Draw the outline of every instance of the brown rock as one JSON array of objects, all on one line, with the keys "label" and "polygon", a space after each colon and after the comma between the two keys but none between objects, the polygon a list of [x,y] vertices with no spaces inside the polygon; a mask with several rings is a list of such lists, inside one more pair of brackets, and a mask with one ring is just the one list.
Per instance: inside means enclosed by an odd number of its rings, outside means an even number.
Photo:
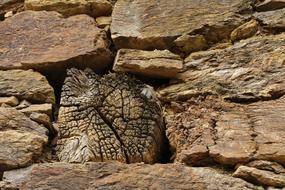
[{"label": "brown rock", "polygon": [[252,15],[262,23],[264,28],[269,29],[271,29],[279,31],[284,31],[285,29],[285,8],[282,9],[273,11],[263,12],[259,12]]},{"label": "brown rock", "polygon": [[253,161],[247,164],[246,166],[252,167],[263,170],[270,171],[271,171],[277,174],[285,174],[285,168],[281,165],[275,162],[273,162],[262,160],[256,160],[254,161]]},{"label": "brown rock", "polygon": [[263,11],[270,11],[278,9],[285,8],[285,1],[283,0],[259,0],[259,2],[255,5],[255,9],[260,12]]},{"label": "brown rock", "polygon": [[197,168],[187,167],[180,165],[167,164],[163,165],[159,164],[152,165],[136,164],[104,163],[89,163],[85,165],[79,164],[74,165],[61,163],[54,163],[52,164],[37,164],[25,169],[10,171],[4,173],[4,182],[15,188],[26,189],[69,189],[71,188],[75,190],[80,189],[132,189],[190,189],[207,189],[211,190],[218,189],[244,190],[253,189],[259,189],[258,187],[239,179],[220,173],[215,170],[208,168]]},{"label": "brown rock", "polygon": [[[45,77],[39,73],[31,70],[23,71],[25,70],[11,70],[9,71],[0,71],[0,96],[14,96],[21,100],[26,99],[32,102],[39,103],[50,103],[54,104],[55,102],[55,97],[53,88],[51,87]],[[1,53],[0,56],[1,58]]]},{"label": "brown rock", "polygon": [[30,115],[30,119],[38,123],[44,124],[46,126],[51,126],[51,121],[50,117],[46,114],[42,113],[32,112]]},{"label": "brown rock", "polygon": [[177,47],[178,47],[180,51],[185,53],[188,54],[192,53],[193,52],[203,50],[207,48],[208,46],[207,42],[203,35],[182,35],[182,36],[177,38],[174,42]]},{"label": "brown rock", "polygon": [[248,38],[253,36],[257,33],[259,26],[258,27],[258,22],[256,20],[252,20],[250,21],[245,23],[234,30],[231,34],[231,41],[233,41],[234,42],[239,40]]},{"label": "brown rock", "polygon": [[4,20],[5,16],[6,13],[11,12],[14,14],[14,13],[22,11],[23,9],[24,0],[0,0],[0,21],[3,20]]},{"label": "brown rock", "polygon": [[110,16],[106,17],[108,16],[100,16],[102,17],[97,17],[96,20],[97,23],[99,28],[105,28],[106,26],[110,26],[112,19],[112,17]]},{"label": "brown rock", "polygon": [[284,63],[285,59],[285,49],[280,47],[285,47],[285,34],[283,34],[273,36],[259,37],[252,38],[239,42],[228,48],[221,50],[214,50],[202,52],[192,53],[185,61],[183,72],[179,73],[176,77],[179,83],[161,89],[158,91],[163,101],[184,100],[194,97],[212,95],[210,94],[222,96],[225,99],[234,102],[241,102],[265,100],[277,98],[285,94],[285,82],[283,79],[285,75]]},{"label": "brown rock", "polygon": [[109,1],[105,0],[25,0],[25,9],[27,10],[44,11],[42,10],[51,11],[56,11],[60,13],[65,16],[70,16],[78,14],[87,14],[94,17],[100,16],[107,15],[111,14],[112,10],[112,5]]},{"label": "brown rock", "polygon": [[24,113],[29,116],[33,113],[35,112],[40,113],[47,114],[51,119],[52,115],[52,104],[33,104],[26,108],[20,109],[18,110],[23,113]]},{"label": "brown rock", "polygon": [[14,96],[10,96],[12,97],[0,97],[0,106],[2,104],[6,104],[12,106],[17,106],[19,103],[18,99]]},{"label": "brown rock", "polygon": [[130,49],[123,49],[119,50],[114,63],[113,70],[119,72],[128,72],[145,76],[156,78],[170,78],[175,76],[183,67],[183,63],[179,56],[172,53],[167,50],[161,51],[158,50],[152,51],[132,50]]},{"label": "brown rock", "polygon": [[272,172],[268,171],[260,170],[255,168],[244,166],[243,166],[238,167],[238,168],[233,175],[234,177],[238,177],[246,180],[249,181],[256,183],[260,185],[272,186],[279,187],[285,187],[285,175],[278,175]]},{"label": "brown rock", "polygon": [[9,169],[17,168],[26,166],[31,164],[36,160],[37,156],[41,155],[43,150],[43,145],[47,144],[48,138],[48,133],[47,129],[32,121],[22,113],[12,108],[0,108],[0,169],[1,171]]},{"label": "brown rock", "polygon": [[205,100],[192,99],[184,103],[172,103],[166,106],[165,119],[167,130],[167,134],[171,147],[175,162],[182,162],[191,165],[206,165],[214,161],[226,165],[235,165],[241,163],[245,163],[251,160],[275,161],[281,164],[285,163],[284,141],[285,133],[284,125],[285,121],[283,116],[285,113],[284,105],[285,97],[275,100],[260,102],[247,105],[241,105],[225,102],[215,97],[208,96]]},{"label": "brown rock", "polygon": [[71,17],[64,19],[59,13],[42,11],[38,12],[34,11],[25,11],[14,16],[0,23],[0,33],[3,34],[0,39],[0,68],[5,70],[10,69],[20,68],[24,69],[31,68],[43,71],[50,71],[51,73],[67,67],[73,66],[84,67],[88,66],[99,70],[107,67],[111,60],[111,54],[108,48],[107,39],[106,35],[104,31],[96,27],[94,19],[86,15],[80,15]]},{"label": "brown rock", "polygon": [[[251,10],[250,1],[245,0],[225,1],[221,2],[217,0],[212,0],[205,3],[195,0],[180,1],[166,0],[158,2],[155,0],[121,0],[116,3],[113,11],[111,28],[112,38],[115,44],[118,49],[124,48],[150,50],[159,49],[170,49],[175,47],[174,41],[181,36],[189,34],[189,35],[196,34],[204,36],[207,42],[214,43],[224,39],[228,39],[230,34],[233,29],[242,24],[245,20],[245,16],[238,14],[247,10]],[[202,44],[204,48],[204,41]]]}]

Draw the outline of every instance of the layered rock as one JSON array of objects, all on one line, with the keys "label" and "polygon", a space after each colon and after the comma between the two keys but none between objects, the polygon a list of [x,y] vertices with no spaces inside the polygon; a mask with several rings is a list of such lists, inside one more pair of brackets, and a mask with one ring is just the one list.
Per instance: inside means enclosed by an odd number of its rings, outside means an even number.
[{"label": "layered rock", "polygon": [[56,11],[60,13],[65,16],[70,16],[78,14],[87,14],[94,17],[101,16],[110,15],[112,11],[112,5],[109,1],[105,0],[53,0],[26,0],[25,3],[25,9],[27,10],[44,11],[42,10],[51,11]]},{"label": "layered rock", "polygon": [[43,147],[47,144],[48,140],[48,129],[41,125],[31,120],[26,116],[22,113],[13,108],[0,108],[0,171],[11,169],[27,166],[31,164],[36,161],[43,152]]},{"label": "layered rock", "polygon": [[[0,97],[4,97],[15,96],[19,100],[27,100],[33,103],[48,103],[55,104],[55,97],[53,88],[49,84],[47,80],[44,76],[37,72],[30,70],[10,70],[8,71],[0,71]],[[14,105],[15,107],[18,103]]]},{"label": "layered rock", "polygon": [[158,50],[152,51],[133,50],[129,49],[122,49],[118,51],[113,68],[114,71],[121,72],[131,73],[154,78],[169,78],[173,77],[181,70],[183,66],[183,62],[179,56],[172,53],[167,50],[161,51]]},{"label": "layered rock", "polygon": [[25,169],[6,172],[4,174],[4,180],[6,183],[3,188],[38,189],[44,188],[51,189],[135,189],[203,189],[207,189],[211,190],[218,189],[222,187],[226,189],[238,190],[261,189],[238,178],[234,178],[210,168],[197,168],[185,167],[181,165],[166,164],[164,165],[157,164],[153,165],[135,164],[128,165],[117,163],[89,163],[85,165],[79,164],[76,165],[60,163],[55,163],[53,164],[37,164]]},{"label": "layered rock", "polygon": [[217,95],[221,96],[226,100],[234,102],[245,102],[262,100],[275,99],[285,94],[285,82],[283,79],[285,75],[284,63],[285,57],[284,41],[285,35],[284,33],[273,36],[256,37],[241,41],[225,49],[219,50],[213,50],[194,53],[185,59],[184,71],[176,76],[177,80],[176,84],[163,88],[159,92],[162,100],[166,101],[179,100],[186,100],[193,97],[212,95]]},{"label": "layered rock", "polygon": [[25,69],[31,68],[42,71],[49,71],[53,73],[57,71],[71,66],[84,67],[88,66],[96,69],[97,70],[101,70],[107,67],[111,60],[111,54],[109,50],[105,31],[97,28],[94,19],[86,15],[80,15],[71,17],[64,19],[59,13],[42,11],[24,11],[0,23],[0,33],[2,34],[0,40],[0,68],[5,70],[18,68]]},{"label": "layered rock", "polygon": [[261,12],[255,13],[252,15],[262,23],[264,28],[269,30],[273,30],[273,32],[280,32],[285,31],[285,8],[281,9],[273,11]]},{"label": "layered rock", "polygon": [[285,187],[285,170],[282,166],[275,163],[269,162],[259,161],[247,164],[252,166],[251,167],[247,166],[239,166],[232,176],[237,177],[244,179],[253,183],[265,186],[282,187],[280,188]]},{"label": "layered rock", "polygon": [[241,105],[224,102],[216,98],[212,99],[207,99],[200,102],[179,104],[175,105],[174,103],[167,109],[166,118],[167,134],[169,138],[171,146],[176,155],[175,161],[186,163],[190,165],[203,165],[208,164],[214,161],[224,165],[235,165],[241,163],[245,163],[251,160],[269,160],[277,162],[281,164],[285,163],[284,141],[285,132],[284,127],[285,120],[281,115],[285,115],[285,96],[277,100],[262,102],[247,105]]},{"label": "layered rock", "polygon": [[[158,2],[154,0],[121,0],[116,3],[113,11],[111,29],[113,41],[118,49],[125,48],[149,50],[158,49],[179,49],[183,52],[185,47],[190,43],[195,42],[199,44],[203,43],[198,50],[204,48],[213,43],[223,40],[228,39],[232,30],[245,22],[247,16],[241,14],[252,10],[251,1],[244,0],[224,1],[223,2],[216,0],[207,1],[207,3],[195,0],[179,1],[166,0]],[[181,43],[173,43],[176,39],[185,35],[190,35],[190,37],[186,37],[186,40],[177,40]],[[186,49],[187,53],[194,51],[190,48]]]},{"label": "layered rock", "polygon": [[127,163],[139,162],[152,163],[157,162],[162,160],[165,147],[165,136],[164,125],[161,113],[161,108],[153,90],[135,78],[121,74],[111,74],[101,77],[95,74],[92,70],[88,69],[82,71],[75,69],[70,69],[62,90],[61,105],[58,118],[59,138],[57,145],[57,155],[61,161],[70,162],[81,163],[89,161],[100,161],[117,160]]}]

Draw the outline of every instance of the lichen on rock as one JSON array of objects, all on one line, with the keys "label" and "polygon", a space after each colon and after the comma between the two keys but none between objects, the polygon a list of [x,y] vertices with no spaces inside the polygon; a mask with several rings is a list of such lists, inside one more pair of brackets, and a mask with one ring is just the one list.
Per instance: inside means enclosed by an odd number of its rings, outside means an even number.
[{"label": "lichen on rock", "polygon": [[75,69],[69,69],[62,90],[61,100],[58,121],[59,135],[59,139],[57,143],[57,155],[61,161],[80,163],[88,161],[97,161],[118,160],[122,162],[129,163],[137,162],[154,163],[160,161],[165,142],[165,135],[163,121],[161,113],[161,108],[157,100],[154,96],[146,96],[142,92],[148,86],[133,77],[123,74],[108,74],[101,77],[95,74],[90,68],[83,71]]}]

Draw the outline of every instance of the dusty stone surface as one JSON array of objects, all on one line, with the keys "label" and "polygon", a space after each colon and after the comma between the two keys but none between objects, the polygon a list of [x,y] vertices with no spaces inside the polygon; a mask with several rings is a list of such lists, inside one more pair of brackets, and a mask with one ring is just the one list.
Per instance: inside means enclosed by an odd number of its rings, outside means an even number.
[{"label": "dusty stone surface", "polygon": [[234,42],[239,40],[248,38],[253,36],[258,32],[259,26],[258,22],[256,20],[252,20],[250,21],[245,23],[237,28],[232,32],[230,38],[231,36],[231,41],[233,41]]},{"label": "dusty stone surface", "polygon": [[203,50],[207,48],[208,48],[208,44],[204,36],[202,35],[183,35],[179,37],[174,41],[174,43],[181,52],[183,52],[188,55],[189,54],[193,52]]},{"label": "dusty stone surface", "polygon": [[285,82],[283,79],[285,76],[284,62],[285,58],[285,44],[285,33],[279,35],[258,37],[250,38],[234,44],[234,45],[222,50],[215,50],[193,53],[185,59],[184,70],[176,76],[178,83],[161,89],[158,91],[161,96],[161,100],[165,101],[180,100],[186,100],[192,97],[212,95],[218,95],[229,101],[236,102],[245,102],[262,100],[275,99],[285,94]]},{"label": "dusty stone surface", "polygon": [[190,187],[193,189],[206,189],[210,190],[219,189],[222,187],[226,189],[241,190],[258,189],[258,187],[244,181],[218,172],[213,169],[207,168],[197,168],[185,167],[181,165],[176,165],[168,164],[164,165],[158,164],[153,165],[133,164],[128,165],[117,163],[89,163],[84,165],[80,164],[75,165],[60,163],[54,163],[52,164],[37,164],[25,169],[6,172],[4,174],[4,181],[11,187],[23,189],[27,189],[31,188],[38,189],[44,188],[51,189],[106,189],[186,189]]},{"label": "dusty stone surface", "polygon": [[119,0],[115,5],[112,16],[111,32],[113,41],[118,49],[124,48],[150,50],[157,49],[170,49],[175,46],[174,42],[179,36],[190,34],[198,34],[203,35],[206,40],[211,44],[224,39],[228,39],[230,34],[233,29],[243,24],[247,16],[238,13],[250,12],[252,8],[251,5],[251,1],[243,0],[239,0],[231,1],[227,0],[222,2],[217,0],[206,1],[207,3],[195,0],[179,1],[166,0],[157,2],[156,0]]},{"label": "dusty stone surface", "polygon": [[117,160],[128,163],[139,162],[153,163],[160,161],[163,155],[163,150],[165,146],[164,126],[161,113],[161,108],[157,99],[144,93],[149,87],[136,79],[126,75],[114,74],[105,75],[101,78],[89,69],[82,71],[75,69],[70,69],[62,90],[61,99],[61,105],[58,118],[59,138],[57,145],[57,155],[61,161],[72,162],[100,161]]},{"label": "dusty stone surface", "polygon": [[272,172],[258,169],[252,167],[244,166],[239,166],[237,170],[235,171],[233,175],[234,177],[238,177],[261,185],[279,187],[285,187],[285,175],[279,175]]},{"label": "dusty stone surface", "polygon": [[285,8],[285,1],[283,0],[258,0],[256,4],[255,5],[255,9],[260,12],[265,11],[270,11],[279,9],[284,8]]},{"label": "dusty stone surface", "polygon": [[262,24],[263,24],[265,29],[274,30],[281,31],[279,32],[285,31],[285,8],[282,9],[273,11],[262,12],[254,13],[253,15],[256,19],[260,20]]},{"label": "dusty stone surface", "polygon": [[87,14],[94,17],[108,15],[110,15],[112,11],[112,5],[109,1],[105,0],[25,0],[25,9],[27,10],[44,11],[42,10],[51,11],[56,11],[60,13],[65,16],[70,16],[78,14]]},{"label": "dusty stone surface", "polygon": [[0,97],[0,107],[2,104],[6,104],[12,106],[17,106],[19,103],[18,99],[14,96],[10,96],[12,97]]},{"label": "dusty stone surface", "polygon": [[47,114],[51,119],[52,115],[52,104],[47,104],[47,103],[45,104],[33,104],[28,107],[21,109],[17,109],[21,112],[24,113],[29,116],[33,113],[36,112],[36,113],[40,113]]},{"label": "dusty stone surface", "polygon": [[47,144],[48,140],[48,130],[44,127],[31,120],[26,116],[22,113],[12,108],[0,108],[0,171],[11,169],[27,166],[31,164],[38,159],[36,157],[41,155],[43,150],[43,146]]},{"label": "dusty stone surface", "polygon": [[251,162],[247,164],[246,165],[246,166],[253,167],[259,169],[273,172],[277,174],[285,174],[285,168],[281,165],[275,162],[273,162],[262,160],[256,160]]},{"label": "dusty stone surface", "polygon": [[20,100],[27,100],[31,102],[38,103],[50,103],[54,104],[55,102],[55,97],[53,88],[50,86],[47,80],[44,76],[37,72],[35,72],[31,70],[23,71],[25,70],[11,70],[7,71],[0,71],[0,97],[14,96],[18,98]]},{"label": "dusty stone surface", "polygon": [[94,19],[86,15],[78,15],[64,19],[59,13],[43,11],[24,11],[0,23],[0,33],[2,34],[0,40],[0,68],[5,70],[18,68],[25,69],[32,68],[37,70],[54,72],[70,66],[84,67],[88,66],[99,70],[107,67],[111,60],[111,54],[108,47],[105,31],[97,28]]},{"label": "dusty stone surface", "polygon": [[121,72],[131,73],[155,78],[170,78],[175,76],[183,67],[183,62],[179,56],[170,52],[167,50],[161,51],[157,50],[153,51],[147,51],[127,49],[122,49],[118,51],[113,68],[114,71]]},{"label": "dusty stone surface", "polygon": [[5,15],[10,12],[10,13],[14,13],[13,14],[17,12],[23,11],[23,8],[24,0],[0,0],[0,21],[5,19]]},{"label": "dusty stone surface", "polygon": [[187,103],[177,103],[173,102],[166,107],[165,119],[167,131],[167,135],[169,139],[172,151],[175,155],[174,162],[182,162],[191,165],[208,165],[215,162],[225,165],[235,165],[241,163],[245,163],[251,160],[265,160],[274,161],[283,164],[285,163],[284,141],[285,134],[284,133],[284,117],[280,117],[285,112],[284,105],[285,97],[275,100],[255,103],[248,105],[242,105],[225,102],[218,98],[209,98],[202,100],[194,100]]}]

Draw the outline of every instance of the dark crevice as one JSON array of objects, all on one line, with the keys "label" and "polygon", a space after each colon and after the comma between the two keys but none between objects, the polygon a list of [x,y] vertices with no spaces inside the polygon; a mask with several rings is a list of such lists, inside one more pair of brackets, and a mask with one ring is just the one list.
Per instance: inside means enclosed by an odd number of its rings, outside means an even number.
[{"label": "dark crevice", "polygon": [[122,149],[126,159],[126,163],[129,164],[130,162],[129,163],[129,158],[128,156],[126,147],[124,143],[121,139],[116,130],[112,125],[112,124],[97,108],[96,110],[97,112],[101,118],[109,127],[113,132],[119,142],[121,143]]},{"label": "dark crevice", "polygon": [[268,97],[251,97],[247,98],[237,97],[230,97],[224,98],[225,100],[226,101],[234,103],[245,104],[255,103],[261,101],[268,101],[280,99],[281,97],[285,95],[285,94],[282,90],[282,92],[273,92],[275,93],[270,95],[272,96]]}]

